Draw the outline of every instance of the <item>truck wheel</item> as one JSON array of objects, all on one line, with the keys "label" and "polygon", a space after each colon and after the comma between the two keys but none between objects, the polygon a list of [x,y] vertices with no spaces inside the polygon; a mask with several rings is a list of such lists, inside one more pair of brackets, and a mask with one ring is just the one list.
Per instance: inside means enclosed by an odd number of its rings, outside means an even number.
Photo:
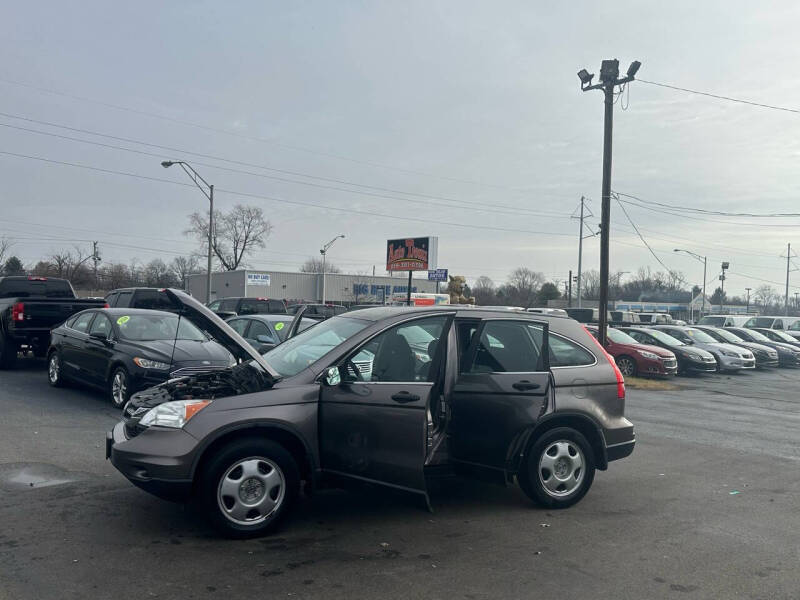
[{"label": "truck wheel", "polygon": [[109,395],[113,406],[120,409],[124,407],[131,395],[129,376],[124,367],[117,367],[113,372],[109,382]]},{"label": "truck wheel", "polygon": [[60,354],[56,349],[50,355],[48,361],[48,381],[51,386],[56,387],[60,387],[64,386],[64,380],[62,372],[62,363]]},{"label": "truck wheel", "polygon": [[18,348],[17,344],[1,335],[0,336],[0,368],[5,369],[9,369],[13,367],[17,358]]},{"label": "truck wheel", "polygon": [[262,440],[250,438],[232,442],[216,453],[204,467],[199,480],[199,499],[202,510],[214,526],[226,536],[240,539],[264,535],[275,529],[293,505],[299,491],[300,479],[298,466],[291,454],[281,445],[269,440]]},{"label": "truck wheel", "polygon": [[557,509],[566,508],[575,504],[585,495],[591,486],[595,472],[595,459],[591,446],[581,433],[571,428],[561,427],[546,432],[538,439],[534,441],[526,455],[519,474],[520,485],[528,497],[536,503],[547,508]]}]

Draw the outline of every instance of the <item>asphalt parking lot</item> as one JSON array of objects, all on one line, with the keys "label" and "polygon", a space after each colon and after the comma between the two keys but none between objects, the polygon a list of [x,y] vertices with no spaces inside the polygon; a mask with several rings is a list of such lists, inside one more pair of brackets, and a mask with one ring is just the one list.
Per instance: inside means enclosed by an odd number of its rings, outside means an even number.
[{"label": "asphalt parking lot", "polygon": [[534,508],[518,490],[460,481],[433,495],[433,515],[405,499],[370,490],[326,491],[302,499],[286,526],[274,536],[250,541],[219,540],[189,509],[158,500],[134,488],[104,459],[104,434],[119,416],[99,393],[75,388],[49,389],[42,361],[23,360],[18,370],[0,373],[0,599],[286,597],[309,598],[764,598],[798,598],[800,546],[800,369],[682,378],[668,391],[628,390],[628,415],[638,428],[635,454],[600,473],[586,498],[570,510],[555,512]]}]

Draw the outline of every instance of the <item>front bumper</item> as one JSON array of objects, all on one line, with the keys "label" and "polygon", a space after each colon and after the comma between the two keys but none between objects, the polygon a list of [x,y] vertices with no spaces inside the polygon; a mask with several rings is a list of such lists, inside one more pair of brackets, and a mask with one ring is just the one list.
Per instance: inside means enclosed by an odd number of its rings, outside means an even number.
[{"label": "front bumper", "polygon": [[751,369],[755,368],[755,359],[746,359],[739,357],[731,357],[724,355],[716,356],[721,371],[735,371],[743,369]]},{"label": "front bumper", "polygon": [[768,355],[756,356],[756,368],[770,368],[779,366],[779,359],[776,357],[769,357]]},{"label": "front bumper", "polygon": [[677,371],[677,361],[673,359],[658,359],[656,360],[640,357],[638,367],[641,375],[656,376],[669,376],[674,375]]},{"label": "front bumper", "polygon": [[715,372],[717,369],[717,364],[716,360],[709,362],[702,359],[695,359],[685,358],[683,366],[684,370],[695,372]]},{"label": "front bumper", "polygon": [[129,439],[126,434],[123,422],[119,422],[106,435],[106,457],[133,484],[148,492],[164,499],[176,501],[186,500],[191,493],[192,487],[191,471],[198,441],[183,430],[159,427],[151,427],[137,436]]},{"label": "front bumper", "polygon": [[779,353],[779,366],[788,366],[795,367],[800,366],[800,356],[794,354],[786,353]]}]

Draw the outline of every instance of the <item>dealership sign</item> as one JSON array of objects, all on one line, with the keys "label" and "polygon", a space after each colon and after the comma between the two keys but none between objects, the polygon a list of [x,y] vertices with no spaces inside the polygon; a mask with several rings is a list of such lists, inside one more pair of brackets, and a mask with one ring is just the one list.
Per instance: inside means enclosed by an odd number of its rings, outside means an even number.
[{"label": "dealership sign", "polygon": [[428,271],[428,281],[444,282],[448,281],[448,269],[435,269]]},{"label": "dealership sign", "polygon": [[436,268],[438,249],[438,237],[420,237],[388,240],[387,245],[387,271],[425,271]]},{"label": "dealership sign", "polygon": [[247,272],[247,284],[252,285],[269,286],[271,281],[271,276],[267,273],[255,273]]}]

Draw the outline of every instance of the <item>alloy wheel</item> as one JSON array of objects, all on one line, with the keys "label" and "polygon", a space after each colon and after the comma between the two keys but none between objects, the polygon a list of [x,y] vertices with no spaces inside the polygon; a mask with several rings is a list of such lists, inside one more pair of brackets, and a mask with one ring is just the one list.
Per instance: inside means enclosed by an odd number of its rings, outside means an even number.
[{"label": "alloy wheel", "polygon": [[636,370],[636,365],[632,359],[623,357],[618,360],[617,364],[622,374],[627,377],[633,376]]},{"label": "alloy wheel", "polygon": [[555,498],[561,498],[569,495],[579,488],[584,478],[585,467],[585,461],[582,451],[576,443],[568,440],[559,440],[549,444],[540,457],[538,472],[544,491],[549,495]]},{"label": "alloy wheel", "polygon": [[127,377],[123,371],[117,371],[114,375],[111,388],[112,401],[116,407],[121,407],[125,404],[127,393]]},{"label": "alloy wheel", "polygon": [[60,361],[58,355],[55,353],[53,353],[50,358],[48,366],[48,373],[49,379],[51,384],[55,384],[59,381],[60,375]]},{"label": "alloy wheel", "polygon": [[270,459],[263,457],[249,457],[238,461],[225,471],[219,482],[217,492],[217,503],[222,514],[230,521],[238,525],[251,526],[261,524],[277,512],[284,500],[286,492],[286,478],[280,467]]}]

